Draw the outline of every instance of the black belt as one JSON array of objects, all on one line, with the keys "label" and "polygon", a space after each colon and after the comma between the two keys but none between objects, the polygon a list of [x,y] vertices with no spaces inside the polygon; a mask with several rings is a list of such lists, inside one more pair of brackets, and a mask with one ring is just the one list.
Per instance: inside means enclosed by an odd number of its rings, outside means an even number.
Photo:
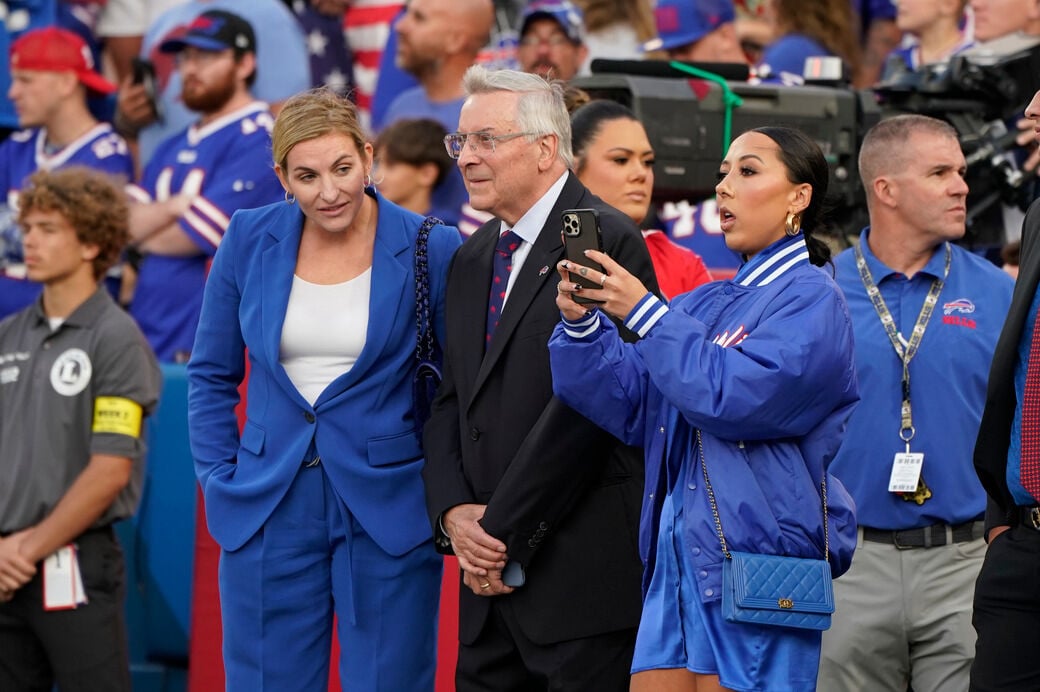
[{"label": "black belt", "polygon": [[1018,513],[1019,523],[1023,526],[1035,530],[1040,531],[1040,506],[1034,506],[1024,507],[1020,506],[1015,508]]},{"label": "black belt", "polygon": [[862,527],[864,540],[895,545],[899,549],[936,547],[954,543],[961,543],[984,537],[984,526],[982,521],[974,520],[957,525],[938,524],[919,528],[903,530],[884,530],[867,527]]}]

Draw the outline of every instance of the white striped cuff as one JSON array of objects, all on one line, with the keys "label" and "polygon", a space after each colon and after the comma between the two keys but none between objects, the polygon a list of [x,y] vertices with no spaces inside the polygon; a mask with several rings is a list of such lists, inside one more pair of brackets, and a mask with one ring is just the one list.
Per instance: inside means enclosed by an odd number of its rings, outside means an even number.
[{"label": "white striped cuff", "polygon": [[562,322],[564,326],[564,331],[568,337],[576,339],[582,339],[593,335],[597,330],[600,324],[597,310],[592,310],[578,321],[572,321],[565,318],[561,315]]},{"label": "white striped cuff", "polygon": [[668,306],[652,293],[648,292],[634,307],[624,320],[625,326],[642,338],[655,325],[668,310]]}]

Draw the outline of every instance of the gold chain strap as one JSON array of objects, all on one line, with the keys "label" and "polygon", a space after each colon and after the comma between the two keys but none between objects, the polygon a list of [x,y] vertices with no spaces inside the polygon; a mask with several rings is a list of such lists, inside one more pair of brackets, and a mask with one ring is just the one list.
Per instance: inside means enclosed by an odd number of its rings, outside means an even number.
[{"label": "gold chain strap", "polygon": [[705,483],[717,533],[719,538],[723,554],[726,559],[731,558],[723,532],[720,516],[712,486],[709,479],[703,447],[702,438],[700,428],[696,432],[698,448],[701,460],[701,464]]},{"label": "gold chain strap", "polygon": [[[700,429],[696,429],[697,442],[705,484],[716,530],[724,557],[729,560],[731,557],[723,531],[714,491],[709,478],[703,446],[702,437]],[[827,509],[826,471],[824,471],[824,477],[821,483],[823,515],[823,524],[825,539],[825,560],[829,561],[829,531]]]}]

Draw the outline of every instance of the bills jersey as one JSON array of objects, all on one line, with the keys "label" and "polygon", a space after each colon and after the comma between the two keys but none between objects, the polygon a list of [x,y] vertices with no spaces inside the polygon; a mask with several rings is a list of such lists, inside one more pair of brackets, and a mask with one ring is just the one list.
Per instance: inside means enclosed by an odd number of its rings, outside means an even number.
[{"label": "bills jersey", "polygon": [[186,195],[192,199],[189,209],[176,223],[198,248],[198,254],[186,257],[145,254],[141,263],[131,311],[160,360],[166,362],[182,361],[190,353],[198,320],[208,262],[216,251],[234,210],[258,207],[280,200],[284,192],[272,168],[270,132],[274,119],[265,103],[254,103],[203,126],[193,126],[161,143],[144,170],[139,184],[127,186],[133,201],[144,203],[161,202],[177,195]]},{"label": "bills jersey", "polygon": [[81,165],[120,177],[126,182],[133,178],[133,161],[126,143],[107,123],[99,123],[89,131],[63,148],[54,150],[47,145],[46,129],[40,128],[27,129],[13,133],[0,144],[0,189],[5,194],[0,209],[0,318],[18,311],[30,304],[40,292],[41,287],[25,278],[24,254],[21,231],[17,223],[19,191],[36,170],[53,170],[72,165]]}]

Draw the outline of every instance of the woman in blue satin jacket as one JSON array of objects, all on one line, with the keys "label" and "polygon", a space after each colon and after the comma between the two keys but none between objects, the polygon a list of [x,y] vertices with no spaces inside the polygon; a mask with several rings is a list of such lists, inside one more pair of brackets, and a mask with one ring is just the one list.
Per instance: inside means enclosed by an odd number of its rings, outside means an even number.
[{"label": "woman in blue satin jacket", "polygon": [[[371,185],[372,147],[366,142],[353,105],[327,89],[297,94],[283,105],[272,131],[273,167],[286,191],[285,202],[235,213],[217,253],[207,282],[197,337],[188,367],[190,444],[205,502],[209,530],[221,547],[219,581],[227,690],[314,690],[327,688],[334,614],[341,651],[340,678],[353,689],[428,692],[433,688],[438,597],[442,561],[434,550],[420,473],[424,463],[415,426],[412,391],[416,342],[415,255],[421,217],[384,200]],[[449,261],[461,241],[455,228],[434,225],[427,240],[431,321],[442,335],[444,287]],[[248,386],[244,425],[240,436],[235,411],[243,379]]]},{"label": "woman in blue satin jacket", "polygon": [[[608,256],[592,251],[586,254],[606,271],[562,261],[558,303],[564,318],[549,341],[555,391],[567,403],[627,443],[645,447],[646,487],[639,544],[645,564],[645,601],[633,665],[632,690],[814,690],[822,635],[817,631],[727,622],[721,612],[723,550],[716,526],[716,512],[730,550],[823,559],[826,547],[834,576],[847,570],[857,538],[852,502],[837,479],[827,474],[828,534],[826,538],[821,484],[828,464],[838,449],[848,416],[858,399],[850,321],[843,297],[823,266],[830,252],[818,237],[818,214],[827,186],[828,167],[820,149],[804,134],[788,128],[763,127],[736,138],[720,168],[716,195],[726,244],[746,259],[734,279],[709,283],[664,304]],[[604,312],[620,317],[641,339],[633,344],[623,344]],[[602,285],[603,289],[583,289],[570,278],[576,272]],[[594,311],[572,300],[576,295],[603,302]],[[713,490],[715,508],[706,487],[706,476]]]}]

